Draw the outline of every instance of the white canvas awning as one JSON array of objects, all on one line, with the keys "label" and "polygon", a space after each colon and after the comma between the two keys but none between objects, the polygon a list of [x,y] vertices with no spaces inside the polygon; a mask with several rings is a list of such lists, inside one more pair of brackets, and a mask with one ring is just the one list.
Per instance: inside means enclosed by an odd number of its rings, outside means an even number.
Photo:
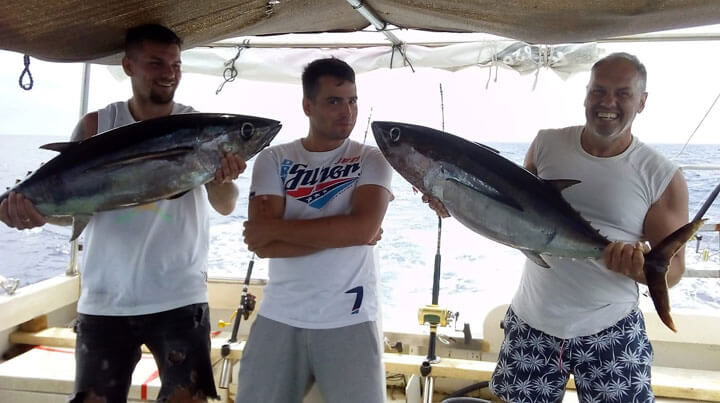
[{"label": "white canvas awning", "polygon": [[[332,40],[333,46],[324,47],[320,44],[310,42],[301,35],[290,36],[281,42],[270,42],[257,38],[234,41],[235,45],[225,43],[218,47],[199,47],[183,52],[183,71],[187,72],[229,77],[233,66],[238,78],[265,81],[297,83],[303,68],[308,62],[318,58],[334,56],[348,62],[358,74],[382,68],[435,68],[454,71],[473,66],[507,68],[523,73],[535,72],[540,68],[549,68],[563,77],[574,72],[587,70],[601,54],[601,49],[594,43],[571,45],[530,45],[524,42],[502,39],[489,39],[448,43],[405,44],[402,53],[388,44],[373,44],[349,43],[333,34],[325,34],[334,37],[323,40]],[[118,78],[125,77],[120,68],[114,68]]]}]

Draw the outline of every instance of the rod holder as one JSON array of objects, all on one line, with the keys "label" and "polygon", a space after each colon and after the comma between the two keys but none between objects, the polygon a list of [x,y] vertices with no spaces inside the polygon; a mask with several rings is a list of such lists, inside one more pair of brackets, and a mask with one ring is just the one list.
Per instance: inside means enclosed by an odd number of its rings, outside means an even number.
[{"label": "rod holder", "polygon": [[82,249],[77,239],[71,241],[70,250],[70,258],[66,272],[66,276],[77,276],[79,273],[79,263],[78,254]]},{"label": "rod holder", "polygon": [[221,347],[221,352],[223,359],[222,365],[219,378],[219,388],[224,389],[228,389],[231,381],[232,364],[230,359],[228,358],[230,353],[230,347],[227,343]]},{"label": "rod holder", "polygon": [[434,377],[427,376],[425,380],[424,390],[423,395],[423,402],[426,403],[432,403],[432,400],[434,392]]}]

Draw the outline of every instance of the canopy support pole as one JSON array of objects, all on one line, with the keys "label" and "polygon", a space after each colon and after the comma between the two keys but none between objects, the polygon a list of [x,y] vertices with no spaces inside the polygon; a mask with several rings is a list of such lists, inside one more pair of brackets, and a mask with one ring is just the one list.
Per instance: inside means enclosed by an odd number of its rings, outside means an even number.
[{"label": "canopy support pole", "polygon": [[347,0],[350,5],[373,25],[377,31],[382,32],[390,42],[394,45],[401,45],[404,43],[398,39],[394,34],[386,29],[387,23],[383,21],[375,15],[375,13],[363,4],[362,0]]},{"label": "canopy support pole", "polygon": [[[387,23],[376,16],[374,12],[363,4],[362,0],[347,0],[350,5],[374,26],[377,31],[382,33],[393,45],[393,52],[397,48],[404,60],[410,67],[413,72],[415,71],[406,54],[404,48],[405,43],[396,36],[391,31],[387,30]],[[392,68],[392,57],[390,68]]]},{"label": "canopy support pole", "polygon": [[[89,91],[90,83],[90,76],[91,66],[89,63],[85,63],[83,67],[83,73],[81,91],[80,112],[79,110],[80,119],[82,119],[88,110]],[[78,257],[80,246],[77,238],[71,241],[70,252],[70,260],[66,272],[66,276],[75,276],[79,274],[79,266]]]}]

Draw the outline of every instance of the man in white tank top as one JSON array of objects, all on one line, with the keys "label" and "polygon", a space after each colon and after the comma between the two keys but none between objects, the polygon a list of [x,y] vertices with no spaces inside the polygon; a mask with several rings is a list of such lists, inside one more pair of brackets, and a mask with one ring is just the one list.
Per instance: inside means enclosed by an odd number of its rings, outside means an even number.
[{"label": "man in white tank top", "polygon": [[[205,402],[207,397],[217,398],[210,359],[210,329],[207,290],[207,259],[209,222],[205,198],[215,210],[224,215],[233,212],[238,192],[232,181],[245,169],[245,162],[238,155],[226,154],[213,181],[173,200],[163,200],[149,205],[96,213],[86,229],[82,287],[78,308],[75,388],[70,402],[100,401],[117,402],[126,401],[133,370],[141,355],[140,345],[145,344],[154,355],[162,385],[157,400],[176,402]],[[150,24],[132,28],[127,33],[122,67],[131,80],[133,97],[126,102],[118,102],[83,117],[73,133],[72,140],[78,141],[119,126],[172,114],[194,112],[192,108],[173,102],[174,94],[181,77],[180,39],[170,30],[160,25]],[[13,194],[0,207],[0,219],[10,226],[21,229],[42,225],[47,221],[22,195]]]},{"label": "man in white tank top", "polygon": [[[646,283],[643,271],[644,254],[649,248],[643,241],[655,245],[688,221],[688,191],[682,172],[668,160],[636,139],[631,132],[633,120],[644,108],[647,97],[645,68],[635,56],[619,52],[600,60],[593,66],[585,100],[586,124],[582,126],[540,131],[528,150],[524,167],[544,179],[576,179],[582,182],[563,191],[565,199],[604,235],[614,242],[605,249],[604,261],[577,261],[548,258],[549,270],[527,261],[521,282],[504,321],[505,338],[490,386],[492,391],[504,400],[513,402],[528,400],[550,402],[561,400],[570,373],[574,374],[578,394],[582,402],[608,402],[615,401],[654,402],[650,381],[652,348],[645,332],[644,321],[638,306],[638,283]],[[671,260],[667,276],[668,286],[679,283],[684,271],[684,247]]]},{"label": "man in white tank top", "polygon": [[309,134],[302,139],[268,148],[257,157],[253,170],[248,217],[243,235],[249,248],[261,257],[269,257],[269,280],[241,360],[236,403],[299,403],[315,381],[326,402],[365,403],[384,403],[384,372],[376,323],[378,316],[377,286],[378,278],[373,245],[380,237],[380,226],[392,196],[390,186],[392,171],[379,150],[348,139],[357,118],[357,99],[354,71],[345,62],[332,58],[316,60],[308,65],[303,74],[303,108],[310,122]]},{"label": "man in white tank top", "polygon": [[[642,240],[655,245],[688,221],[688,191],[683,175],[674,164],[635,138],[631,131],[633,120],[644,108],[647,97],[645,68],[636,57],[625,53],[615,53],[599,61],[593,66],[584,104],[586,117],[586,125],[540,131],[528,150],[524,167],[544,179],[573,179],[581,182],[563,191],[563,197],[606,237],[614,241],[605,250],[603,261],[588,261],[542,257],[551,267],[546,269],[527,259],[519,287],[503,322],[505,337],[490,385],[491,392],[508,402],[561,402],[570,373],[572,372],[581,402],[654,402],[650,380],[652,350],[638,306],[638,283],[646,283],[643,270],[644,254],[650,249]],[[685,269],[683,247],[671,260],[667,276],[668,286],[678,284]],[[448,217],[449,213],[437,198],[422,196],[440,216]]]}]

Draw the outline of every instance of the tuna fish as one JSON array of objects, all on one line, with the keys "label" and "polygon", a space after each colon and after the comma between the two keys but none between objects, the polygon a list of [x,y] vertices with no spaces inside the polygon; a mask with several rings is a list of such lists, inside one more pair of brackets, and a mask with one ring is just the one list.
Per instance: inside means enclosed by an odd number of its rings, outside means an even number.
[{"label": "tuna fish", "polygon": [[0,196],[0,201],[6,199],[10,191],[23,193],[45,217],[73,217],[73,239],[77,238],[95,212],[135,206],[160,200],[177,198],[190,190],[213,180],[224,152],[235,153],[248,160],[269,144],[281,128],[280,122],[259,117],[227,114],[194,113],[175,115],[143,121],[113,129],[82,141],[46,144],[40,147],[61,153]]},{"label": "tuna fish", "polygon": [[[544,180],[500,155],[496,150],[435,129],[403,123],[375,121],[371,124],[377,144],[390,164],[417,189],[442,201],[453,217],[472,230],[488,238],[519,250],[539,266],[549,267],[541,255],[550,255],[560,257],[602,259],[603,251],[610,241],[589,224],[561,195],[562,190],[579,182],[575,180]],[[670,329],[675,330],[671,316],[666,275],[670,259],[702,225],[703,219],[697,219],[677,230],[653,248],[645,257],[644,271],[652,300],[661,319]]]}]

